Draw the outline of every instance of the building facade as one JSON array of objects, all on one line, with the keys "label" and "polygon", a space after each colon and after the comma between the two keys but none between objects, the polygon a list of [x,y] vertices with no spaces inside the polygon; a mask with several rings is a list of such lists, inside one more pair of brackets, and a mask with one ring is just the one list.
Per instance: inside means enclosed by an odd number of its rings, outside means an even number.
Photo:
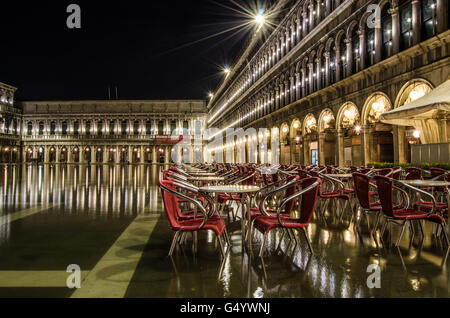
[{"label": "building facade", "polygon": [[[202,155],[202,141],[200,137],[206,124],[206,105],[204,100],[173,100],[155,101],[147,100],[131,101],[108,100],[104,101],[33,101],[19,103],[11,112],[16,115],[17,125],[11,127],[2,139],[2,162],[68,163],[91,164],[122,163],[142,164],[149,163],[170,163],[175,145],[181,142],[190,144],[184,150],[191,161]],[[6,143],[10,139],[15,142]]]},{"label": "building facade", "polygon": [[[267,37],[262,31],[255,35],[261,40],[248,46],[246,58],[238,60],[209,103],[208,127],[215,127],[223,131],[229,128],[244,128],[269,129],[265,134],[270,139],[270,133],[280,133],[280,149],[267,149],[267,153],[277,153],[281,164],[335,164],[343,166],[366,164],[370,162],[407,162],[411,160],[410,149],[414,144],[426,143],[422,134],[414,127],[402,127],[383,124],[379,119],[382,113],[404,105],[423,96],[450,78],[450,56],[449,5],[447,0],[387,0],[377,1],[355,0],[300,0],[296,1],[279,1],[285,7],[277,27]],[[441,143],[450,143],[449,118],[440,118]],[[223,151],[227,162],[243,161],[234,156],[226,155],[226,149],[246,141],[238,139],[236,143],[225,144],[222,150],[213,149],[213,152]],[[245,162],[253,161],[248,149]],[[263,156],[260,148],[259,161],[270,156]]]}]

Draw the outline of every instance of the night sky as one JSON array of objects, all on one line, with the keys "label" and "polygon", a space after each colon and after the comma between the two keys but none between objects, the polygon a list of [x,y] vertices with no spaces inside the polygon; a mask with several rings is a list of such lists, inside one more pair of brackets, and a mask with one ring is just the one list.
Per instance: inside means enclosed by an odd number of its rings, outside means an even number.
[{"label": "night sky", "polygon": [[[206,99],[207,92],[216,88],[222,78],[221,67],[227,64],[231,65],[251,32],[243,27],[235,36],[233,31],[193,44],[198,41],[243,23],[245,16],[221,5],[230,6],[243,12],[229,0],[178,0],[116,1],[82,0],[34,1],[15,0],[2,3],[2,16],[0,20],[1,40],[1,55],[0,82],[19,87],[16,100],[61,100],[108,99],[108,87],[118,86],[119,99]],[[81,6],[81,29],[68,29],[65,23],[69,14],[65,11],[71,2]],[[252,0],[234,0],[239,4],[254,8],[265,6]]]}]

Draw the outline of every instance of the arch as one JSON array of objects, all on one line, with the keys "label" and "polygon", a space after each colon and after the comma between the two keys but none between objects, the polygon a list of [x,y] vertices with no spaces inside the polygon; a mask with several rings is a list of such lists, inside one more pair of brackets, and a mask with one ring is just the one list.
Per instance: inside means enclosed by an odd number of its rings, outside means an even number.
[{"label": "arch", "polygon": [[341,29],[341,30],[338,31],[335,37],[335,47],[339,47],[340,41],[341,43],[342,38],[345,34],[345,31]]},{"label": "arch", "polygon": [[302,125],[301,121],[297,118],[294,118],[291,124],[290,131],[290,137],[291,139],[296,137],[298,131],[302,131]]},{"label": "arch", "polygon": [[333,127],[334,128],[335,128],[336,122],[335,117],[333,112],[330,108],[326,108],[320,113],[319,118],[318,129],[319,133],[325,131],[325,129]]},{"label": "arch", "polygon": [[361,17],[359,21],[359,29],[361,30],[365,29],[366,25],[367,25],[367,21],[370,16],[372,16],[372,13],[370,12],[365,12]]},{"label": "arch", "polygon": [[[360,115],[357,105],[352,102],[347,102],[343,104],[339,110],[336,121],[338,130],[339,129],[346,128],[348,128],[358,123],[360,119]],[[350,111],[352,113],[346,113],[346,111]]]},{"label": "arch", "polygon": [[[367,98],[362,110],[361,115],[361,120],[363,125],[367,125],[372,122],[376,122],[379,120],[379,116],[383,113],[391,110],[393,106],[391,101],[388,95],[383,92],[379,91],[372,94]],[[378,109],[373,108],[376,102],[378,103],[380,108]],[[369,118],[374,118],[373,120],[369,120]]]},{"label": "arch", "polygon": [[325,49],[328,53],[332,49],[332,45],[335,44],[335,39],[333,37],[329,37],[325,43],[326,43],[325,45]]},{"label": "arch", "polygon": [[306,115],[303,121],[303,135],[306,135],[311,133],[315,131],[317,131],[317,121],[315,116],[311,113],[310,113]]},{"label": "arch", "polygon": [[351,38],[355,27],[358,27],[358,22],[356,20],[352,20],[348,26],[346,34],[346,36],[348,39]]},{"label": "arch", "polygon": [[434,89],[434,85],[427,80],[422,78],[418,78],[411,80],[404,84],[397,95],[394,105],[394,109],[402,106],[406,104],[409,96],[408,96],[414,88],[423,85],[429,88],[428,92]]}]

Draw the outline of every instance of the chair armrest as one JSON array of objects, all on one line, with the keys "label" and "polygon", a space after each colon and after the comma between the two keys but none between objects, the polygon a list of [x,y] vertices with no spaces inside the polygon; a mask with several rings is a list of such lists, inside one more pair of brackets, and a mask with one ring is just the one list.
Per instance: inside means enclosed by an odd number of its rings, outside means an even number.
[{"label": "chair armrest", "polygon": [[405,187],[417,192],[418,192],[426,196],[430,197],[433,203],[433,207],[431,212],[427,214],[430,215],[435,214],[437,205],[435,197],[432,194],[420,189],[402,182],[401,181],[393,180],[395,181],[398,183],[399,183]]},{"label": "chair armrest", "polygon": [[267,199],[277,193],[285,190],[297,184],[301,183],[301,180],[294,180],[290,182],[265,194],[259,204],[259,209],[262,214],[266,216],[269,216],[264,206]]}]

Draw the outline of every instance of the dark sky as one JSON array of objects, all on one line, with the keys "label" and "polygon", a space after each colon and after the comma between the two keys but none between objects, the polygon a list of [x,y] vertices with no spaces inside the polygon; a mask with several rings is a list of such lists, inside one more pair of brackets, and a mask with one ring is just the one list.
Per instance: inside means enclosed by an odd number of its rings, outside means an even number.
[{"label": "dark sky", "polygon": [[[119,99],[204,99],[208,90],[214,90],[222,77],[220,66],[231,64],[250,33],[247,29],[230,38],[231,32],[188,46],[183,45],[203,39],[240,24],[245,20],[244,16],[219,4],[237,8],[230,0],[156,0],[138,1],[134,0],[118,1],[83,0],[33,1],[14,0],[2,3],[0,59],[0,81],[18,87],[17,100],[108,99],[108,86],[119,88]],[[82,30],[71,30],[66,27],[67,6],[73,2],[81,6]],[[240,4],[253,8],[264,6],[252,0],[234,0]]]}]

